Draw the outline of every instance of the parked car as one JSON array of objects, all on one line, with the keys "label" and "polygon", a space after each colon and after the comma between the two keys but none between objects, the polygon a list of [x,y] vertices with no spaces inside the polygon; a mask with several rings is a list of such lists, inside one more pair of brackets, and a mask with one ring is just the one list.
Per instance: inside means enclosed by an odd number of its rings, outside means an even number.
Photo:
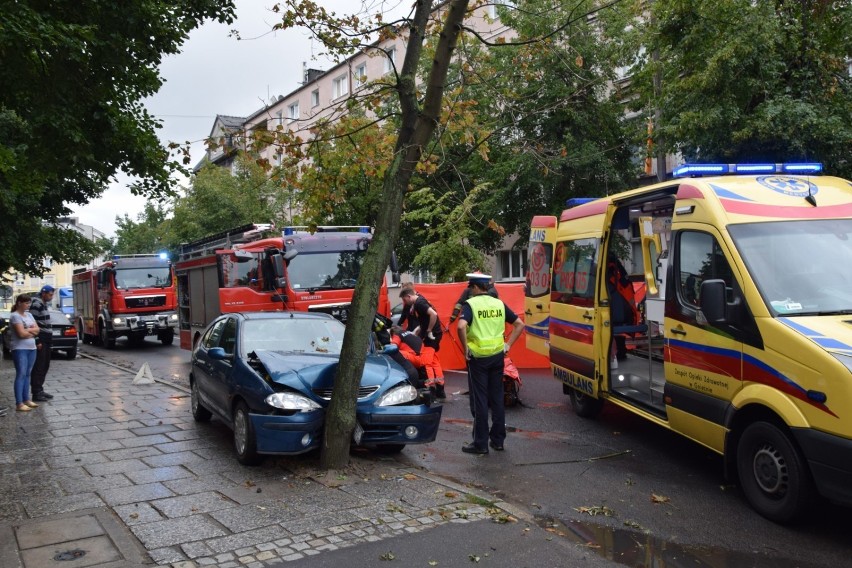
[{"label": "parked car", "polygon": [[[55,358],[57,352],[62,352],[67,359],[75,359],[77,355],[78,338],[76,329],[73,323],[66,314],[50,307],[49,311],[53,337],[51,349],[52,358]],[[6,326],[6,330],[3,334],[3,352],[8,355],[10,353],[11,337],[12,330],[11,326]],[[2,319],[8,324],[8,316]]]},{"label": "parked car", "polygon": [[[211,322],[192,354],[190,379],[192,412],[196,421],[207,421],[214,415],[232,428],[238,462],[248,465],[259,463],[261,454],[292,455],[307,452],[320,446],[326,409],[330,401],[345,328],[341,322],[326,314],[301,312],[256,312],[224,314]],[[409,381],[405,370],[370,344],[357,399],[357,423],[353,436],[353,443],[386,452],[399,452],[408,444],[428,443],[436,438],[442,411],[442,405],[433,405],[428,391],[418,391]]]}]

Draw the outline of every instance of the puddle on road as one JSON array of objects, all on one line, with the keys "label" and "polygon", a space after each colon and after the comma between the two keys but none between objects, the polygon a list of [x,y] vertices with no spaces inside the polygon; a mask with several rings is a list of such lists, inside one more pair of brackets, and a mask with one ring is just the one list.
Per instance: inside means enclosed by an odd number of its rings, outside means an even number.
[{"label": "puddle on road", "polygon": [[741,568],[745,566],[752,568],[804,568],[810,565],[783,558],[771,557],[759,552],[748,553],[713,547],[693,546],[680,544],[664,540],[653,535],[633,530],[623,529],[579,521],[569,521],[567,525],[557,520],[546,518],[536,518],[537,524],[549,532],[582,544],[595,551],[602,557],[618,563],[637,568],[663,567],[668,568]]}]

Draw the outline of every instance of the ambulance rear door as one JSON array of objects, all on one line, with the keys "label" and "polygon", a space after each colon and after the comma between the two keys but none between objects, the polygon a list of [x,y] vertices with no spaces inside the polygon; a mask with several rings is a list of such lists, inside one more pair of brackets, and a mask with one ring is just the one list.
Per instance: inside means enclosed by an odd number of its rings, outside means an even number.
[{"label": "ambulance rear door", "polygon": [[527,267],[525,286],[525,307],[526,345],[531,351],[547,356],[549,352],[550,299],[554,244],[556,240],[557,220],[556,216],[535,216],[532,220],[528,250]]}]

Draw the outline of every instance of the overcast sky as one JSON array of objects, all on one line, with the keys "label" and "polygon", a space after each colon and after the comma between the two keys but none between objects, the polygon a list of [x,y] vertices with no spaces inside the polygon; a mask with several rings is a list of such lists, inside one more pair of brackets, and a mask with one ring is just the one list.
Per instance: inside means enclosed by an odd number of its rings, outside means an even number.
[{"label": "overcast sky", "polygon": [[[180,54],[166,58],[160,68],[165,83],[159,92],[145,103],[150,113],[162,120],[164,127],[159,133],[161,140],[181,143],[191,141],[192,166],[204,155],[204,140],[209,134],[216,115],[246,116],[259,109],[272,97],[289,93],[298,87],[302,77],[303,62],[312,68],[328,69],[332,64],[326,60],[311,60],[321,49],[305,30],[270,31],[271,26],[279,20],[269,9],[276,3],[271,0],[237,0],[237,21],[230,26],[207,22],[192,33]],[[122,217],[126,212],[133,221],[144,208],[145,198],[133,196],[127,188],[128,178],[123,178],[111,186],[104,196],[82,207],[74,207],[74,217],[114,237],[116,216]],[[362,4],[356,0],[319,0],[319,4],[339,13],[349,13]],[[238,29],[242,41],[228,36],[231,29]],[[407,2],[393,1],[397,11]],[[379,5],[381,0],[367,0],[366,4]]]}]

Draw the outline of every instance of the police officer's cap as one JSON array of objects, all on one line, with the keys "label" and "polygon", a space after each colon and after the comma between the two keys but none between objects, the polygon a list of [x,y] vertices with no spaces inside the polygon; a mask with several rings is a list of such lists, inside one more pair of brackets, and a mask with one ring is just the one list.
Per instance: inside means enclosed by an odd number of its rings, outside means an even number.
[{"label": "police officer's cap", "polygon": [[477,272],[465,274],[468,280],[470,285],[475,285],[483,289],[487,289],[491,281],[491,276],[489,275]]}]

